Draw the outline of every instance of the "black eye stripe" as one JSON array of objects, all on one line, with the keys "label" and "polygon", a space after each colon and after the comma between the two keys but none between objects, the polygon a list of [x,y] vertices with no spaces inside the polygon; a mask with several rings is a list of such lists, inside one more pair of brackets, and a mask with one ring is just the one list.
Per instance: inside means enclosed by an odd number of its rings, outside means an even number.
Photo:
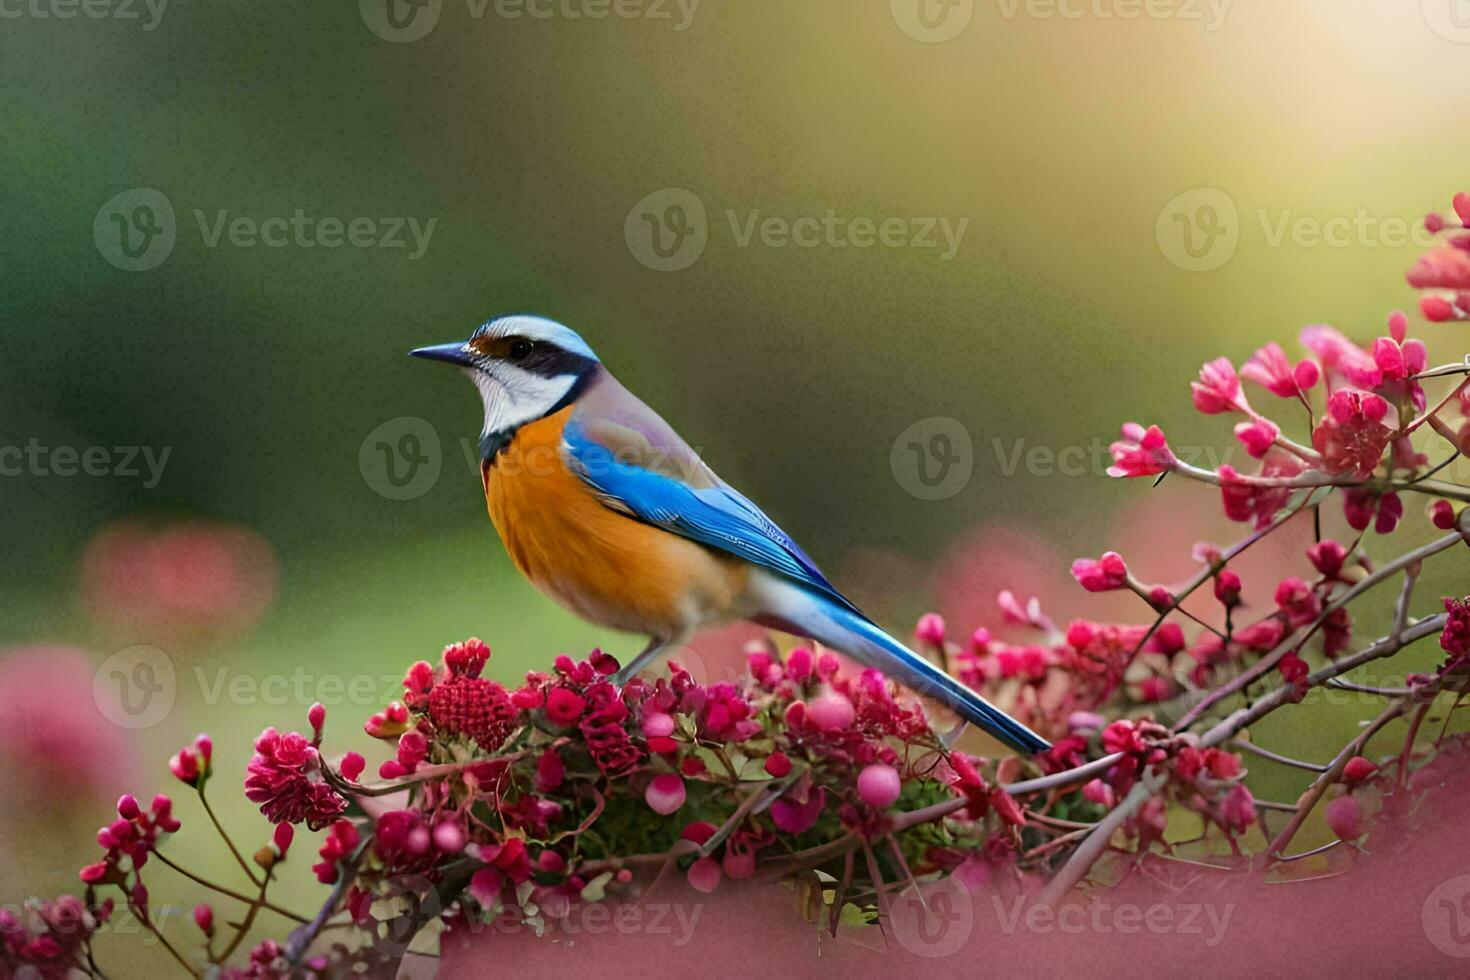
[{"label": "black eye stripe", "polygon": [[[518,368],[540,376],[549,378],[568,375],[580,376],[593,366],[596,362],[579,354],[563,349],[549,341],[531,341],[531,350],[523,356],[510,358],[511,362]],[[515,338],[528,341],[528,338]]]}]

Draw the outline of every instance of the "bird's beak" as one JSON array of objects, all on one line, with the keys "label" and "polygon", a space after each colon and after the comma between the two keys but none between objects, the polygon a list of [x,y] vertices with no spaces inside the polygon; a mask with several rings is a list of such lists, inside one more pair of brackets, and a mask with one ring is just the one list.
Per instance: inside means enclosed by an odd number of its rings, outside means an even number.
[{"label": "bird's beak", "polygon": [[463,367],[471,365],[472,361],[463,343],[451,343],[418,348],[407,352],[412,356],[442,361]]}]

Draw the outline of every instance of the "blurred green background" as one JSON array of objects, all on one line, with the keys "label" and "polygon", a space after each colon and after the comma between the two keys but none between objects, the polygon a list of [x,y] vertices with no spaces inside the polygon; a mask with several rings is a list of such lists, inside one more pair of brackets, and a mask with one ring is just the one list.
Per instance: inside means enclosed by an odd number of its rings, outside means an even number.
[{"label": "blurred green background", "polygon": [[[177,706],[160,724],[127,736],[140,796],[165,785],[163,759],[203,726],[217,736],[220,802],[244,841],[264,840],[264,824],[233,791],[253,734],[266,724],[301,727],[307,703],[210,705],[192,671],[390,677],[457,637],[485,635],[500,679],[599,643],[623,655],[640,642],[586,627],[516,577],[485,518],[478,479],[461,450],[480,424],[474,390],[454,373],[403,357],[408,347],[457,339],[495,312],[534,310],[577,327],[624,382],[666,415],[724,476],[759,501],[867,606],[899,630],[937,597],[932,574],[977,527],[974,562],[1029,557],[985,552],[985,540],[1021,541],[1061,561],[1047,573],[1060,619],[1102,609],[1064,590],[1066,560],[1131,539],[1144,577],[1175,575],[1199,524],[1178,516],[1177,556],[1147,556],[1149,500],[1203,515],[1218,509],[1210,491],[1110,481],[1092,466],[1072,476],[1004,463],[1018,448],[1089,448],[1129,418],[1163,423],[1175,445],[1230,448],[1229,427],[1191,412],[1186,383],[1207,356],[1243,361],[1257,345],[1324,321],[1366,340],[1393,307],[1414,308],[1402,274],[1419,250],[1400,230],[1465,186],[1468,41],[1415,3],[1241,0],[1224,8],[1178,3],[1169,17],[1109,18],[1128,3],[1068,3],[1077,19],[996,0],[954,6],[951,39],[927,43],[901,0],[634,5],[639,16],[571,17],[599,6],[571,0],[514,18],[458,0],[416,11],[435,25],[417,41],[387,41],[381,4],[169,3],[160,16],[58,19],[43,0],[0,23],[0,187],[6,230],[0,238],[0,444],[169,449],[162,479],[22,474],[1,478],[0,644],[79,644],[95,657],[157,638],[100,626],[78,605],[78,565],[89,538],[117,518],[201,516],[253,527],[276,552],[275,599],[257,628],[224,643],[170,648],[180,676]],[[435,221],[422,256],[406,248],[209,245],[198,222],[293,215]],[[730,219],[820,217],[830,209],[843,218],[968,220],[959,248],[741,245]],[[942,501],[910,494],[889,459],[899,433],[931,416],[957,419],[973,440],[972,478]],[[7,893],[68,888],[102,811],[51,811],[5,854]],[[664,188],[687,188],[706,208],[707,244],[696,262],[675,272],[647,268],[624,229],[638,202]],[[139,187],[161,191],[175,211],[175,243],[162,264],[136,273],[115,267],[93,222],[113,197]],[[440,440],[438,480],[410,500],[390,499],[359,455],[371,432],[401,418],[422,419]],[[1220,190],[1236,211],[1234,252],[1206,272],[1181,269],[1166,206],[1199,187]],[[1417,324],[1436,362],[1462,356],[1465,327]],[[1427,576],[1421,605],[1465,583],[1467,562],[1455,554]],[[333,711],[331,738],[360,748],[362,705]],[[1336,244],[1277,234],[1281,227],[1323,228],[1354,223]],[[1318,732],[1324,752],[1367,707],[1356,705]],[[1397,546],[1426,535],[1415,500]],[[1294,776],[1271,772],[1264,792],[1291,799]],[[304,896],[306,860],[287,871]]]}]

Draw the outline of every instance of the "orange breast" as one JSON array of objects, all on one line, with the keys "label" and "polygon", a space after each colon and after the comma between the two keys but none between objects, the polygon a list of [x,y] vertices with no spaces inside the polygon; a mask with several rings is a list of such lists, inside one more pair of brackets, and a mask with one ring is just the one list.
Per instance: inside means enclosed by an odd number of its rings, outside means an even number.
[{"label": "orange breast", "polygon": [[488,512],[514,563],[536,586],[588,621],[620,630],[667,638],[738,615],[737,605],[745,589],[748,567],[737,559],[618,513],[600,502],[588,486],[566,467],[561,448],[561,431],[573,409],[569,408],[521,428],[500,456],[481,465]]}]

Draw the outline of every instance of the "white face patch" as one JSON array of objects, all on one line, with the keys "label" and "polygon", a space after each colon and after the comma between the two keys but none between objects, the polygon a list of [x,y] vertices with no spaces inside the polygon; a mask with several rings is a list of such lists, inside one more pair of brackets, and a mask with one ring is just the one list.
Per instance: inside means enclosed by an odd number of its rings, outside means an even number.
[{"label": "white face patch", "polygon": [[466,369],[481,394],[484,410],[484,424],[481,435],[486,436],[509,431],[545,416],[569,393],[578,380],[577,376],[565,375],[548,378],[524,370],[504,361],[497,361]]}]

